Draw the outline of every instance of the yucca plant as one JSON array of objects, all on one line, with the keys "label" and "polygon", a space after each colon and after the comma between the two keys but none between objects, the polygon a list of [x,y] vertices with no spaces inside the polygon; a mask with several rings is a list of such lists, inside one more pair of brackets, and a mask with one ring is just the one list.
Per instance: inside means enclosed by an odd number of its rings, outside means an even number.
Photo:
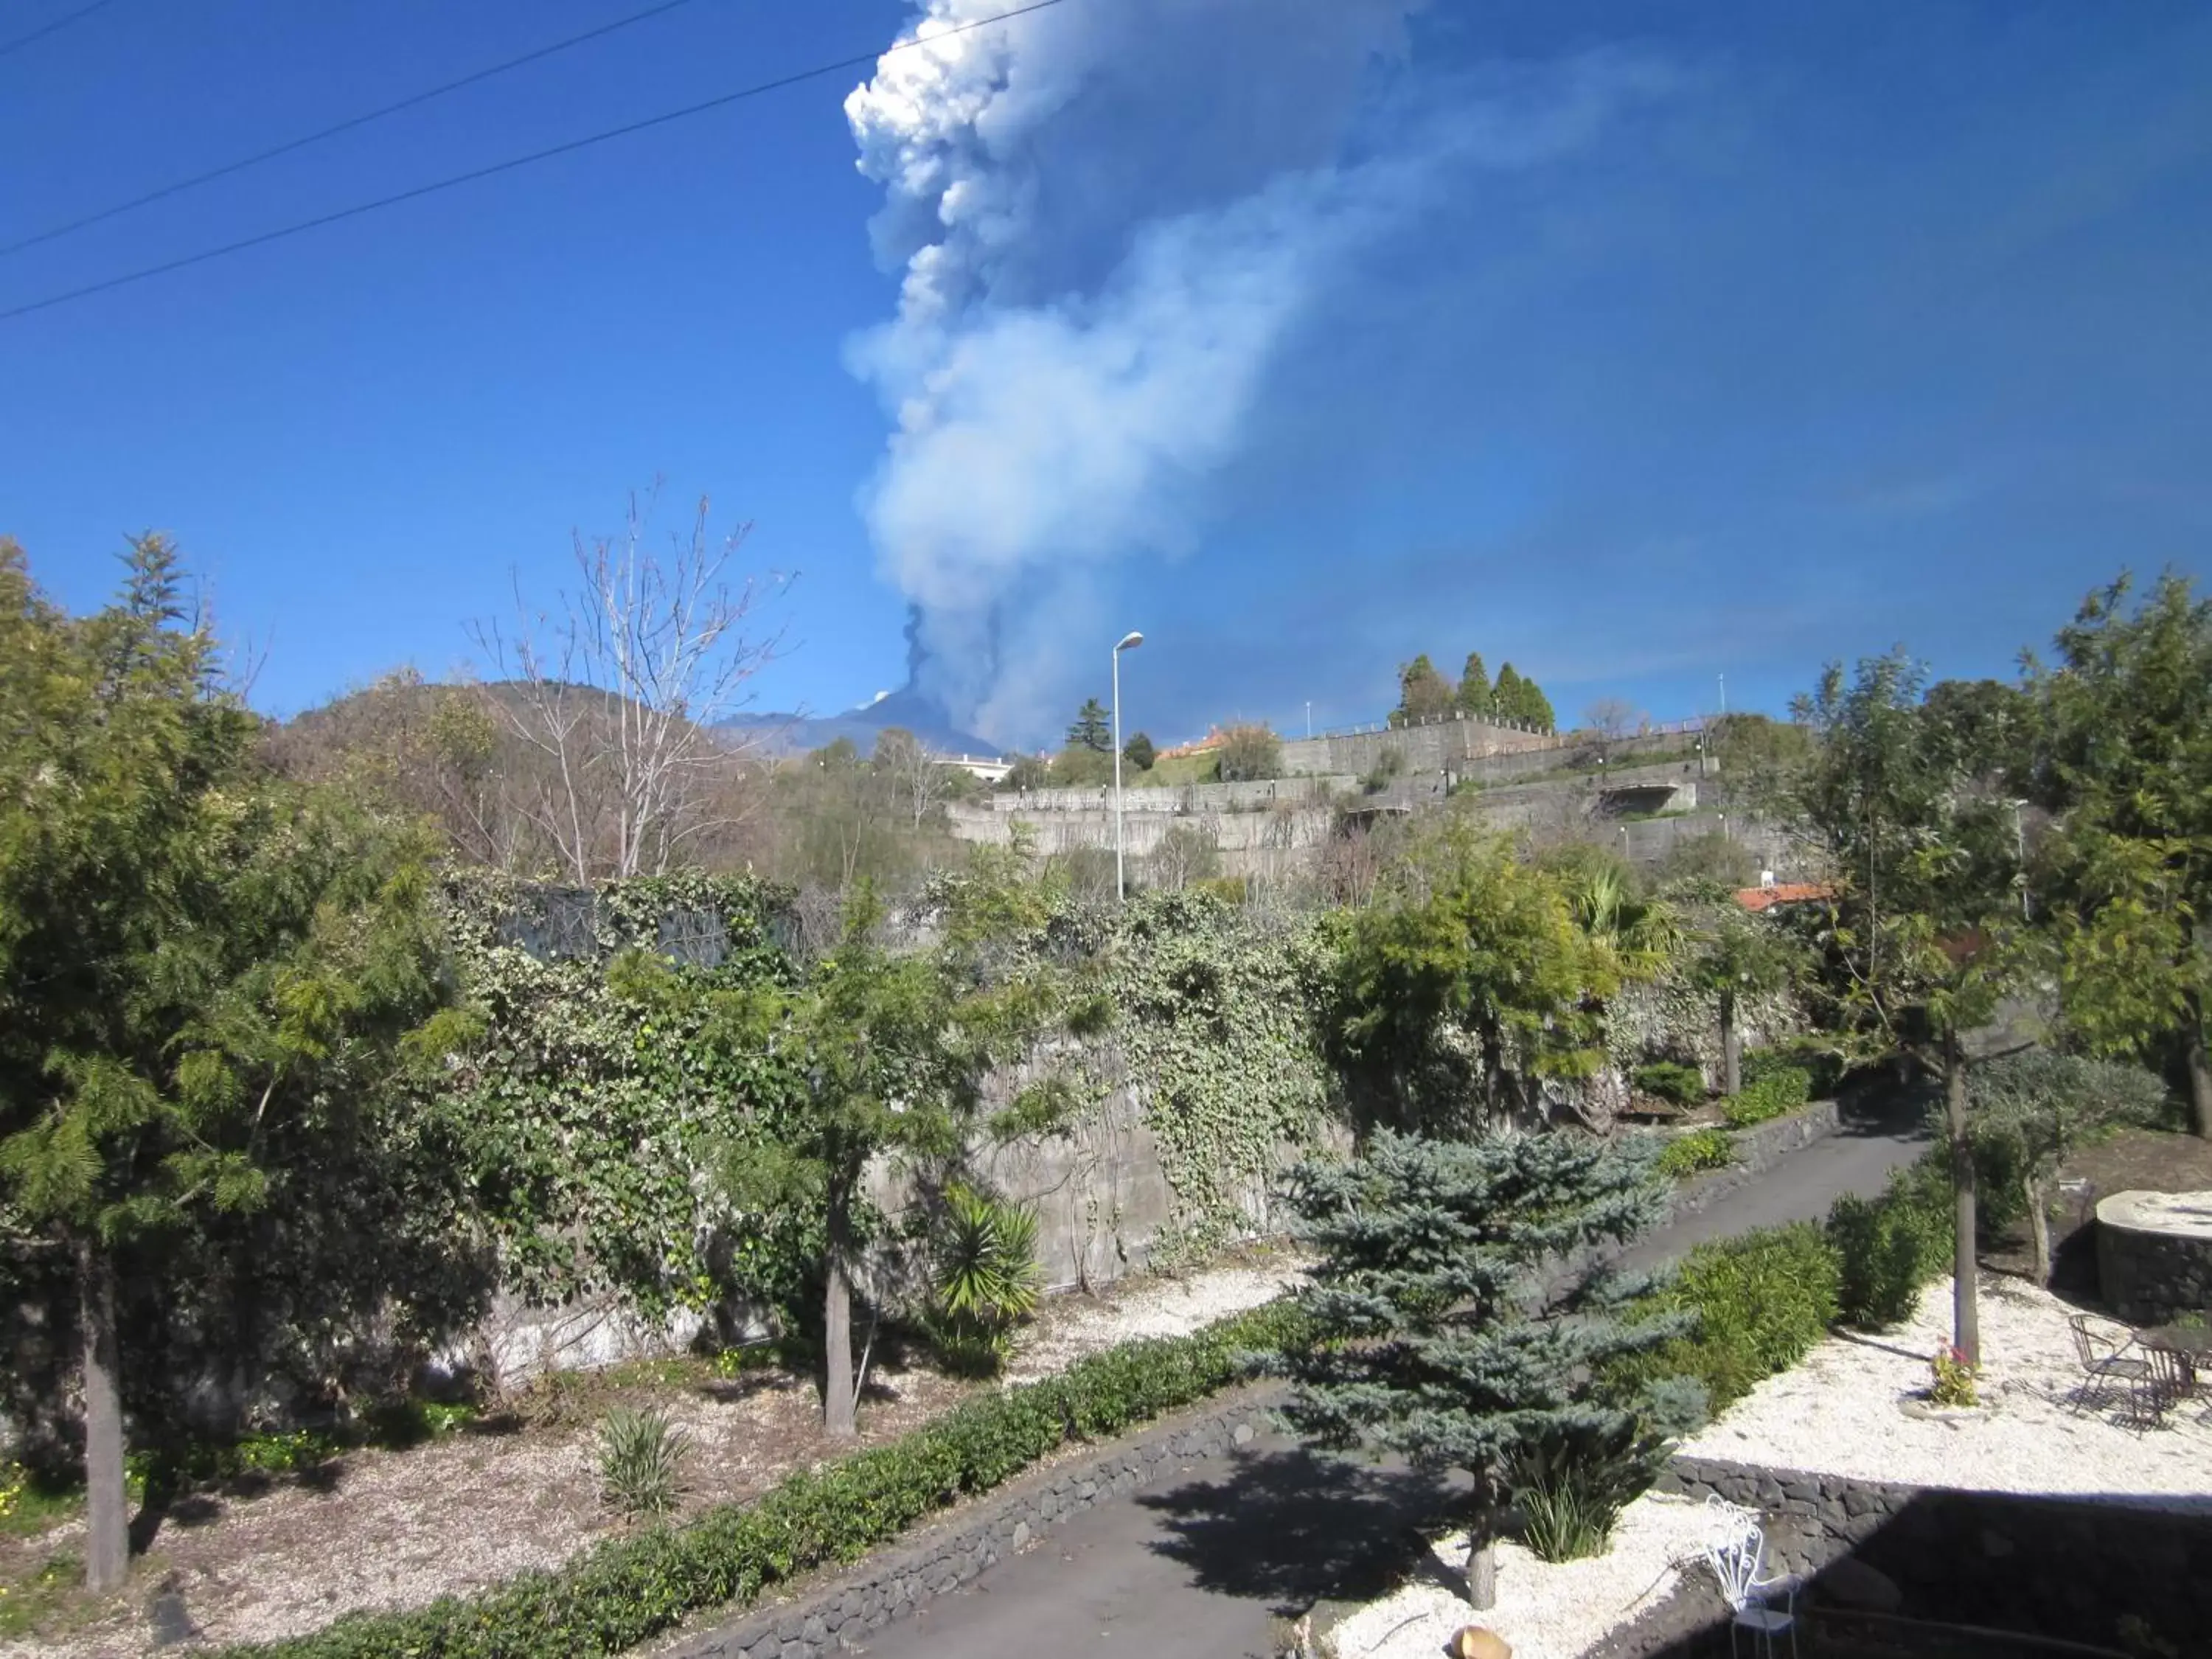
[{"label": "yucca plant", "polygon": [[967,1375],[991,1375],[1001,1367],[1010,1350],[1013,1328],[1034,1312],[1040,1293],[1042,1275],[1035,1255],[1038,1226],[1036,1214],[1026,1206],[999,1202],[964,1187],[953,1187],[945,1193],[945,1208],[936,1249],[934,1283],[927,1326],[941,1359],[953,1370]]},{"label": "yucca plant", "polygon": [[682,1462],[688,1438],[659,1407],[640,1410],[618,1407],[608,1413],[600,1428],[600,1467],[603,1498],[608,1505],[628,1519],[664,1517],[674,1510],[683,1492]]}]

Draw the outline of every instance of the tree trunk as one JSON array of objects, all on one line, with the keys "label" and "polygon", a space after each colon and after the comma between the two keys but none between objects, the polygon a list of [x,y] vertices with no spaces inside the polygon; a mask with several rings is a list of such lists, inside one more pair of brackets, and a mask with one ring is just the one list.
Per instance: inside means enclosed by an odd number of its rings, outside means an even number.
[{"label": "tree trunk", "polygon": [[112,1263],[88,1241],[78,1244],[78,1267],[83,1365],[88,1530],[85,1579],[88,1588],[97,1593],[112,1592],[124,1583],[129,1560],[127,1499]]},{"label": "tree trunk", "polygon": [[1469,1607],[1481,1612],[1494,1607],[1496,1601],[1496,1564],[1494,1543],[1487,1521],[1483,1522],[1470,1536],[1468,1558],[1466,1571]]},{"label": "tree trunk", "polygon": [[827,1267],[824,1333],[825,1371],[823,1421],[825,1433],[836,1438],[853,1438],[857,1432],[851,1334],[850,1286],[848,1273],[850,1233],[848,1197],[842,1192],[832,1192],[829,1203]]},{"label": "tree trunk", "polygon": [[1736,1019],[1735,998],[1732,993],[1723,992],[1720,1000],[1719,1008],[1723,1096],[1735,1097],[1741,1091],[1741,1039]]},{"label": "tree trunk", "polygon": [[2028,1208],[2035,1283],[2047,1287],[2051,1280],[2052,1269],[2047,1194],[2045,1182],[2031,1173],[2023,1181]]},{"label": "tree trunk", "polygon": [[1954,1031],[1947,1035],[1944,1048],[1946,1114],[1954,1193],[1954,1345],[1969,1365],[1979,1365],[1977,1271],[1976,1177],[1966,1109],[1967,1060],[1960,1036]]},{"label": "tree trunk", "polygon": [[2212,1139],[2212,1057],[2208,1057],[2205,1033],[2205,1009],[2203,996],[2192,991],[2184,997],[2184,1054],[2188,1074],[2194,1132],[2197,1136]]}]

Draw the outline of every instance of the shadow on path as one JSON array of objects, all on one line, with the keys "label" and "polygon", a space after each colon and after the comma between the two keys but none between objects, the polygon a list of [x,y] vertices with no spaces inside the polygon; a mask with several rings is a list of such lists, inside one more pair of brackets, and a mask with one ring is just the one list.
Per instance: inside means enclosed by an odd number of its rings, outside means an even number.
[{"label": "shadow on path", "polygon": [[1435,1559],[1419,1528],[1449,1522],[1466,1483],[1393,1465],[1358,1462],[1289,1449],[1240,1453],[1222,1477],[1136,1497],[1135,1502],[1158,1517],[1152,1551],[1187,1568],[1191,1587],[1200,1592],[1264,1602],[1279,1616],[1297,1616],[1318,1600],[1370,1600],[1387,1593],[1413,1575],[1435,1567]]}]

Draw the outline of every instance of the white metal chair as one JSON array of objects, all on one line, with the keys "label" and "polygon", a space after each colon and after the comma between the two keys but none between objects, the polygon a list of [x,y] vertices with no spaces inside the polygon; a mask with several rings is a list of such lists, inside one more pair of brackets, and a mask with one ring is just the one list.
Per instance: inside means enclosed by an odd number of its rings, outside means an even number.
[{"label": "white metal chair", "polygon": [[1731,1656],[1736,1654],[1739,1630],[1750,1632],[1754,1653],[1763,1651],[1772,1659],[1777,1635],[1787,1633],[1792,1659],[1798,1651],[1794,1599],[1800,1582],[1794,1574],[1765,1575],[1765,1539],[1759,1514],[1711,1495],[1705,1504],[1711,1524],[1704,1553],[1732,1614],[1730,1628]]}]

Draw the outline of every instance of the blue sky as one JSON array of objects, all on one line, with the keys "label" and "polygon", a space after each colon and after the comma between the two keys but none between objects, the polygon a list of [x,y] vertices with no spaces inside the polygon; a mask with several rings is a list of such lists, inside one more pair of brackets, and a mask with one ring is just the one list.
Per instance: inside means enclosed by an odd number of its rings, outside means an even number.
[{"label": "blue sky", "polygon": [[[2199,5],[1607,6],[1369,0],[1066,0],[951,65],[927,100],[883,104],[867,178],[842,104],[863,69],[189,270],[0,324],[0,525],[67,602],[95,603],[126,531],[166,528],[209,579],[225,628],[268,644],[257,700],[293,711],[403,662],[440,674],[469,660],[465,623],[562,581],[571,529],[613,530],[633,486],[714,497],[718,521],[752,520],[751,563],[802,573],[781,609],[797,647],[761,684],[763,703],[830,713],[901,679],[908,599],[923,603],[946,695],[1006,738],[1048,736],[1104,678],[1106,647],[1132,625],[1149,636],[1125,682],[1131,724],[1182,737],[1231,715],[1329,725],[1378,715],[1413,652],[1515,659],[1570,714],[1610,694],[1668,719],[1730,704],[1779,708],[1822,661],[1908,643],[1945,673],[1997,673],[2122,564],[2212,572],[2212,10]],[[635,10],[644,0],[453,7],[417,0],[120,0],[0,61],[0,241]],[[664,16],[268,166],[0,261],[0,307],[891,41],[912,14],[875,0],[693,0]],[[975,85],[1004,94],[972,132],[939,118]],[[991,210],[945,231],[947,173]],[[73,0],[22,0],[2,34],[73,9]],[[899,277],[918,248],[943,292]]]}]

